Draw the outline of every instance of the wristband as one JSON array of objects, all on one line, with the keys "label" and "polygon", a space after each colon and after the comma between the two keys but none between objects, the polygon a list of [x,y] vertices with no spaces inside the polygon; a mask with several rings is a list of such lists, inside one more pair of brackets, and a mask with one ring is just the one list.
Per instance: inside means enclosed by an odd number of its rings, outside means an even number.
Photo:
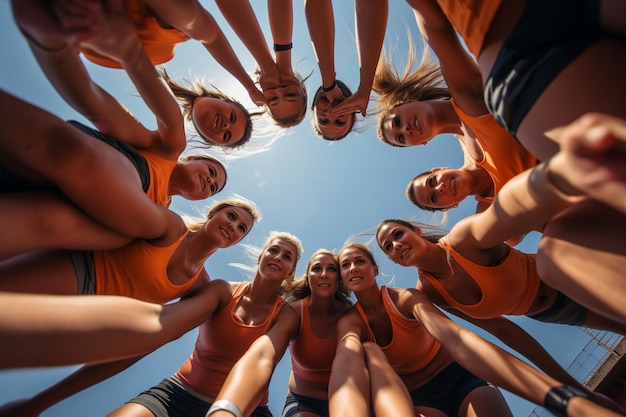
[{"label": "wristband", "polygon": [[274,43],[273,47],[275,52],[276,52],[286,51],[292,49],[293,43],[291,42],[287,44],[278,44]]},{"label": "wristband", "polygon": [[333,81],[329,87],[324,87],[322,84],[322,89],[324,93],[329,92],[333,90],[336,86],[336,80],[333,80]]},{"label": "wristband", "polygon": [[205,417],[209,416],[215,412],[222,410],[226,411],[232,414],[236,417],[243,417],[241,411],[236,404],[229,400],[224,399],[220,399],[213,402],[207,413]]},{"label": "wristband", "polygon": [[544,402],[544,407],[549,411],[559,417],[567,417],[567,407],[571,398],[577,396],[584,398],[588,398],[588,395],[584,392],[572,386],[563,385],[563,386],[552,388],[546,395]]}]

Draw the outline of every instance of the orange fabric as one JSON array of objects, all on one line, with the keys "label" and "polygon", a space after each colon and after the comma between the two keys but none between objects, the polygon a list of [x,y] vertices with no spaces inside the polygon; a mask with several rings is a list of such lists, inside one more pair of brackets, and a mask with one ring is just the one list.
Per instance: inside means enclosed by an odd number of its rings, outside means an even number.
[{"label": "orange fabric", "polygon": [[[188,40],[187,36],[179,30],[174,28],[166,28],[162,26],[156,17],[141,0],[125,0],[125,10],[134,23],[135,29],[142,43],[146,53],[154,65],[161,64],[170,60],[174,57],[174,49],[177,44]],[[98,65],[111,68],[123,68],[118,62],[102,55],[88,48],[80,48],[80,50],[88,60]]]},{"label": "orange fabric", "polygon": [[503,315],[521,315],[527,312],[537,297],[540,284],[540,279],[536,269],[535,254],[527,254],[512,248],[507,256],[500,264],[493,266],[485,266],[476,264],[465,258],[451,247],[445,237],[438,241],[472,277],[481,290],[482,298],[479,302],[473,305],[465,305],[458,302],[448,293],[438,279],[425,272],[420,271],[420,279],[424,278],[435,288],[449,305],[475,318],[482,319],[494,318]]},{"label": "orange fabric", "polygon": [[172,172],[178,161],[166,159],[150,152],[139,150],[137,151],[147,160],[150,176],[150,184],[146,194],[150,199],[161,206],[168,207],[170,203],[169,190],[169,183]]},{"label": "orange fabric", "polygon": [[313,332],[310,321],[309,304],[309,298],[307,297],[301,302],[301,325],[299,334],[297,338],[291,340],[289,345],[291,354],[291,361],[293,373],[303,380],[319,383],[324,383],[328,384],[337,344],[337,336],[326,339],[318,338]]},{"label": "orange fabric", "polygon": [[177,241],[168,246],[162,247],[153,245],[143,239],[139,239],[128,245],[119,249],[93,252],[97,292],[100,295],[120,295],[154,303],[162,304],[182,296],[196,281],[203,268],[199,269],[189,281],[182,285],[173,285],[167,276],[167,266],[171,256],[190,231],[186,231]]},{"label": "orange fabric", "polygon": [[[245,281],[237,287],[229,303],[223,308],[214,314],[199,327],[199,331],[194,350],[191,355],[176,372],[177,376],[196,392],[207,397],[216,398],[229,372],[234,365],[256,339],[264,334],[272,327],[278,314],[286,302],[279,296],[264,321],[256,325],[245,325],[234,311],[250,283]],[[266,405],[268,400],[268,391],[259,405]],[[249,377],[254,378],[254,374]]]},{"label": "orange fabric", "polygon": [[[479,116],[469,116],[459,108],[452,99],[450,101],[454,110],[462,121],[474,134],[483,150],[484,156],[483,160],[474,163],[488,172],[492,179],[494,186],[494,196],[498,193],[505,183],[518,174],[537,165],[537,159],[518,142],[510,133],[497,123],[491,114],[486,114]],[[474,196],[477,201],[491,204],[494,197]]]},{"label": "orange fabric", "polygon": [[[427,365],[436,355],[441,347],[441,344],[428,333],[418,320],[412,318],[408,318],[401,314],[393,303],[389,296],[386,286],[381,286],[381,292],[384,305],[391,322],[393,335],[392,340],[387,346],[381,346],[393,369],[399,374],[411,374],[419,371]],[[362,319],[369,327],[368,317],[358,301],[355,305]],[[375,341],[374,335],[370,328],[370,336],[371,340]]]},{"label": "orange fabric", "polygon": [[503,0],[437,0],[437,2],[452,25],[464,40],[470,52],[477,58],[481,52],[484,40],[494,17],[500,5]]}]

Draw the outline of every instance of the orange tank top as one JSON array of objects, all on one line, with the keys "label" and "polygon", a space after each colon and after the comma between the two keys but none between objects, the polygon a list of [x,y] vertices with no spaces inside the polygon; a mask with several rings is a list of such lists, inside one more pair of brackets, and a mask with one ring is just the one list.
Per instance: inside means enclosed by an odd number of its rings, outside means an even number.
[{"label": "orange tank top", "polygon": [[[457,106],[453,99],[450,99],[451,104],[454,110],[464,124],[473,132],[483,151],[484,156],[482,161],[474,163],[486,170],[494,183],[494,196],[498,193],[505,183],[518,174],[537,165],[537,159],[518,142],[510,133],[497,123],[491,114],[486,114],[479,116],[470,116]],[[491,204],[494,197],[474,196],[477,201]]]},{"label": "orange tank top", "polygon": [[502,1],[503,0],[436,0],[439,5],[451,24],[460,35],[465,42],[470,52],[477,58],[481,52],[484,40],[494,17]]},{"label": "orange tank top", "polygon": [[534,254],[526,254],[511,247],[508,255],[500,264],[493,266],[487,266],[479,265],[469,260],[453,249],[444,237],[438,241],[454,258],[458,264],[470,274],[483,293],[481,300],[473,305],[465,305],[458,302],[448,293],[438,279],[425,272],[420,272],[420,278],[426,279],[439,293],[450,306],[459,310],[474,318],[483,319],[495,318],[504,315],[522,315],[527,312],[537,297],[540,284],[540,279],[536,269]]},{"label": "orange tank top", "polygon": [[[174,49],[177,44],[188,40],[188,38],[184,33],[177,29],[163,27],[156,17],[141,0],[125,0],[124,5],[126,12],[133,22],[136,32],[140,39],[146,54],[154,65],[162,64],[170,60],[174,57]],[[120,63],[102,55],[88,48],[80,48],[80,50],[88,60],[98,65],[110,68],[122,68]]]},{"label": "orange tank top", "polygon": [[290,341],[289,345],[291,354],[291,361],[293,373],[301,379],[317,383],[323,383],[328,384],[337,345],[337,336],[326,339],[318,338],[314,333],[311,326],[309,307],[309,297],[303,299],[301,306],[301,323],[299,335]]},{"label": "orange tank top", "polygon": [[[194,349],[191,355],[176,372],[176,376],[197,393],[210,398],[216,398],[230,370],[256,339],[266,333],[273,325],[278,314],[286,302],[278,296],[272,308],[263,322],[255,325],[247,325],[233,312],[249,286],[250,282],[243,282],[236,289],[229,303],[213,315],[200,326]],[[266,405],[268,401],[268,394],[267,389],[259,405]]]},{"label": "orange tank top", "polygon": [[[393,303],[389,296],[386,286],[382,286],[381,291],[383,303],[391,322],[393,335],[390,343],[386,346],[381,346],[393,369],[399,374],[411,374],[419,371],[431,362],[437,354],[442,345],[428,333],[418,320],[412,318],[408,318],[401,314]],[[355,306],[364,322],[369,326],[369,322],[366,314],[361,305],[357,302]],[[371,340],[376,341],[373,333],[370,327],[370,336]]]},{"label": "orange tank top", "polygon": [[161,206],[168,207],[170,203],[169,190],[169,184],[171,175],[178,161],[164,158],[153,153],[139,150],[139,153],[145,158],[148,165],[150,176],[150,183],[146,195],[153,201]]},{"label": "orange tank top", "polygon": [[181,285],[173,285],[167,275],[167,265],[172,255],[190,231],[188,230],[170,245],[162,247],[153,245],[143,239],[139,239],[128,245],[119,249],[93,252],[95,271],[97,294],[102,295],[120,295],[154,303],[162,304],[182,296],[195,282],[203,269],[201,268],[185,283]]}]

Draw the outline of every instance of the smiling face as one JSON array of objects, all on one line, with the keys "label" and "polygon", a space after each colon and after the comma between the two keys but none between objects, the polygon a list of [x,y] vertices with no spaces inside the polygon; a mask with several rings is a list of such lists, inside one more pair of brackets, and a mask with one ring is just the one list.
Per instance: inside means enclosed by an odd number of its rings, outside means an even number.
[{"label": "smiling face", "polygon": [[409,185],[411,191],[418,206],[436,209],[445,209],[455,207],[471,193],[471,186],[469,174],[463,170],[443,168],[434,168],[430,174],[421,175],[415,178]]},{"label": "smiling face", "polygon": [[259,258],[259,265],[258,270],[261,275],[267,279],[276,280],[281,282],[293,275],[298,257],[298,251],[287,238],[277,237],[268,242]]},{"label": "smiling face", "polygon": [[312,295],[316,297],[333,298],[339,287],[339,267],[336,258],[331,253],[323,252],[312,256],[309,262],[309,267],[306,274],[308,284]]},{"label": "smiling face", "polygon": [[213,214],[206,223],[205,226],[213,237],[218,240],[218,247],[223,248],[229,247],[239,242],[251,229],[255,220],[250,212],[244,208],[233,206],[225,206]]},{"label": "smiling face", "polygon": [[278,121],[285,123],[292,121],[300,121],[302,116],[306,111],[306,93],[297,79],[294,78],[283,83],[281,86],[264,90],[263,94],[267,101],[268,109],[272,117]]},{"label": "smiling face", "polygon": [[344,286],[347,290],[357,293],[373,285],[376,285],[376,277],[378,274],[378,268],[372,260],[370,253],[360,247],[352,246],[347,246],[339,252],[339,262],[341,278]]},{"label": "smiling face", "polygon": [[391,221],[383,224],[379,227],[376,236],[379,246],[388,257],[393,262],[402,266],[416,266],[415,256],[424,248],[427,243],[424,239],[421,230]]},{"label": "smiling face", "polygon": [[332,107],[332,106],[328,99],[321,89],[315,95],[313,104],[314,124],[316,129],[322,137],[328,140],[338,140],[344,137],[352,130],[356,117],[354,113],[350,114],[346,114],[336,117],[332,117],[329,113]]},{"label": "smiling face", "polygon": [[193,101],[192,115],[192,120],[199,135],[215,145],[227,147],[233,146],[243,139],[247,123],[247,116],[240,107],[233,103],[213,97],[198,97]]},{"label": "smiling face", "polygon": [[226,172],[222,164],[214,160],[201,158],[199,159],[187,158],[178,164],[179,169],[180,195],[184,198],[190,200],[200,200],[205,199],[217,193],[222,190],[226,182]]},{"label": "smiling face", "polygon": [[385,141],[393,146],[404,147],[424,145],[440,132],[434,131],[433,120],[436,120],[436,114],[428,101],[412,101],[397,106],[384,115],[381,122],[381,130]]}]

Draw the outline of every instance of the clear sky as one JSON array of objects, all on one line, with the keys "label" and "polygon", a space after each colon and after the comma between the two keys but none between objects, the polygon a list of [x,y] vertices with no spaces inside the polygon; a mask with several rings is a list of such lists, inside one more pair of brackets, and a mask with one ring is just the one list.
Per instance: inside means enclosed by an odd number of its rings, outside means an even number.
[{"label": "clear sky", "polygon": [[[347,238],[360,232],[370,231],[383,219],[392,217],[427,222],[438,220],[414,207],[404,196],[405,185],[416,174],[435,166],[461,167],[463,160],[457,140],[451,135],[442,135],[424,147],[397,149],[383,144],[376,136],[374,113],[370,104],[370,116],[365,120],[359,116],[357,131],[337,143],[326,142],[313,133],[310,114],[299,126],[283,132],[268,151],[243,158],[231,158],[226,162],[229,172],[226,189],[209,201],[192,203],[176,198],[171,208],[180,213],[199,214],[214,201],[238,194],[255,201],[264,216],[245,239],[244,243],[260,245],[271,230],[287,231],[296,235],[303,241],[304,253],[297,271],[302,274],[309,256],[318,248],[339,249]],[[139,393],[171,375],[192,352],[196,334],[195,330],[150,355],[126,371],[59,404],[42,414],[47,417],[103,416]],[[9,2],[0,0],[0,32],[1,46],[0,88],[38,105],[64,119],[85,120],[62,100],[43,75],[25,41],[13,22]],[[207,79],[226,92],[236,97],[249,108],[254,108],[247,95],[234,78],[223,70],[198,42],[190,41],[177,46],[175,58],[165,65],[174,78]],[[354,34],[354,2],[334,1],[336,26],[336,73],[354,92],[358,85],[358,65]],[[541,323],[522,317],[512,319],[534,335],[565,368],[590,338],[578,328]],[[32,395],[71,373],[76,367],[0,371],[0,404]],[[123,103],[147,126],[154,127],[154,120],[123,71],[87,65],[93,79]],[[402,1],[392,0],[385,44],[387,48],[394,48],[394,60],[400,68],[404,67],[409,29],[418,46],[422,43],[410,8]],[[311,96],[321,82],[304,17],[302,0],[294,2],[293,62],[302,74],[313,72],[306,84]],[[235,262],[251,263],[241,245],[217,252],[205,264],[211,277],[235,281],[250,279],[240,270],[228,264]],[[402,287],[416,286],[416,270],[396,266],[387,259],[377,246],[372,246],[381,270],[379,283]],[[270,407],[275,416],[280,416],[288,383],[289,359],[287,353],[277,368],[270,389]],[[257,64],[224,20],[212,1],[201,2],[216,17],[247,70],[252,72]],[[516,417],[528,415],[535,405],[505,392],[506,397]],[[475,203],[469,199],[458,208],[450,211],[446,228],[474,211]],[[253,5],[267,38],[270,43],[266,1],[255,1]],[[518,247],[527,252],[536,252],[537,236],[531,236]],[[253,136],[252,143],[258,145],[270,139]],[[215,156],[224,159],[220,151],[210,151]]]}]

